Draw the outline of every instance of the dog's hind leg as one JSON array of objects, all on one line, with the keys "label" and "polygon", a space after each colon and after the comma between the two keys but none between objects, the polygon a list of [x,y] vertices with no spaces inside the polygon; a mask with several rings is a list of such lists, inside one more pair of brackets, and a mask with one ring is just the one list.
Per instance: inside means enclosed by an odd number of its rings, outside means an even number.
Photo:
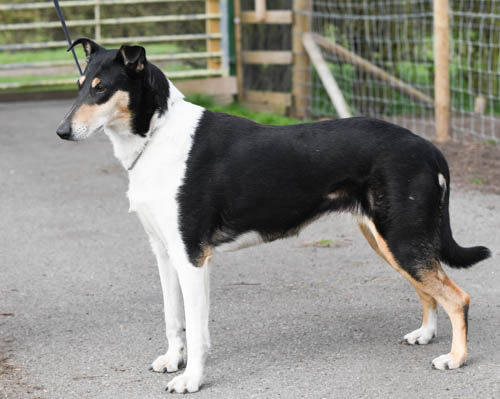
[{"label": "dog's hind leg", "polygon": [[443,370],[446,369],[454,369],[463,365],[467,357],[467,345],[468,313],[470,298],[467,293],[462,290],[445,274],[439,262],[435,259],[434,264],[434,268],[425,270],[422,275],[422,290],[431,295],[436,299],[449,315],[452,325],[453,335],[452,340],[452,344],[450,353],[440,356],[432,361],[433,367]]},{"label": "dog's hind leg", "polygon": [[[457,286],[444,272],[438,260],[432,260],[421,271],[418,280],[411,275],[399,265],[386,242],[378,232],[373,222],[369,219],[365,218],[359,220],[361,230],[377,253],[397,270],[407,278],[416,289],[422,301],[424,312],[423,324],[426,328],[425,332],[428,337],[431,332],[435,333],[436,326],[436,299],[448,314],[452,323],[453,333],[451,352],[434,359],[432,363],[435,368],[442,369],[454,369],[459,367],[465,362],[467,355],[466,339],[467,335],[467,318],[470,299],[468,295]],[[422,337],[420,330],[418,339]],[[414,332],[406,336],[414,334]]]},{"label": "dog's hind leg", "polygon": [[[423,312],[422,324],[420,328],[404,336],[405,342],[409,344],[427,344],[436,336],[437,330],[437,302],[432,296],[427,294],[419,288],[417,284],[415,284],[413,279],[408,279],[418,294],[422,304]],[[389,260],[379,247],[376,236],[378,234],[374,228],[373,223],[368,219],[359,217],[358,220],[358,224],[361,231],[374,251],[383,259],[388,263],[391,264]],[[373,229],[375,233],[371,233]]]},{"label": "dog's hind leg", "polygon": [[150,238],[152,247],[157,259],[164,302],[164,308],[166,331],[168,345],[168,349],[166,353],[158,357],[151,365],[151,369],[156,372],[176,372],[184,362],[185,346],[183,340],[184,316],[182,295],[177,272],[171,263],[164,245],[158,239]]}]

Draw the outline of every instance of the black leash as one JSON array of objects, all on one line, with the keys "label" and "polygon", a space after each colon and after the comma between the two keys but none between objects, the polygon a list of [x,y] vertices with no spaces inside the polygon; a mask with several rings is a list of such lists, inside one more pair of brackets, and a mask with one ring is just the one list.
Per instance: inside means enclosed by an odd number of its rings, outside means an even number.
[{"label": "black leash", "polygon": [[[70,47],[73,44],[66,26],[65,20],[59,5],[58,0],[54,0],[54,4],[56,9],[56,12],[62,25],[62,27]],[[80,75],[83,75],[79,62],[74,49],[72,48],[71,50],[75,61],[79,71]]]}]

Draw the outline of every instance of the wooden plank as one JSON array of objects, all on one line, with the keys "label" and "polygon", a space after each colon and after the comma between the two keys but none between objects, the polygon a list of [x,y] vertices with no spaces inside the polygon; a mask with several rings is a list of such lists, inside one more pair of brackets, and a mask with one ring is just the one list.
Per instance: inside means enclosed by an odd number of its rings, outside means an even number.
[{"label": "wooden plank", "polygon": [[322,56],[320,48],[318,47],[310,33],[304,33],[302,40],[306,50],[309,55],[312,62],[335,108],[338,115],[342,118],[347,118],[352,116],[352,115],[341,91],[335,79],[332,74],[328,65]]},{"label": "wooden plank", "polygon": [[270,104],[276,104],[281,105],[290,106],[292,102],[290,93],[282,92],[261,91],[255,90],[249,90],[244,93],[244,101],[255,103]]},{"label": "wooden plank", "polygon": [[201,93],[205,93],[211,95],[218,95],[222,94],[233,95],[237,93],[236,77],[228,76],[226,77],[212,78],[189,80],[184,80],[175,82],[175,86],[184,94]]},{"label": "wooden plank", "polygon": [[450,89],[449,62],[449,0],[433,0],[434,19],[433,17],[434,24],[433,28],[434,36],[435,79],[434,83],[435,101],[436,141],[441,142],[450,140],[450,122],[451,112]]},{"label": "wooden plank", "polygon": [[311,36],[318,45],[328,50],[333,52],[338,56],[346,61],[351,63],[380,79],[388,82],[393,87],[408,95],[409,96],[421,101],[430,104],[434,104],[434,100],[430,97],[406,83],[397,78],[361,57],[324,37],[311,32]]},{"label": "wooden plank", "polygon": [[[207,19],[205,24],[206,26],[206,34],[213,34],[220,33],[220,19]],[[219,0],[205,0],[205,10],[206,14],[215,14],[219,15]],[[217,52],[221,51],[221,46],[220,39],[206,39],[206,52]],[[222,62],[220,58],[209,58],[207,61],[207,69],[221,69]]]},{"label": "wooden plank", "polygon": [[282,115],[288,114],[290,106],[287,106],[283,104],[259,103],[247,101],[243,100],[241,103],[244,107],[254,112],[265,113],[272,113]]},{"label": "wooden plank", "polygon": [[[236,81],[235,77],[221,77],[219,78],[208,78],[176,81],[175,85],[179,90],[185,94],[206,93],[214,96],[217,103],[231,103],[232,97],[236,92]],[[71,90],[46,91],[38,92],[26,92],[4,93],[0,93],[0,102],[17,101],[28,101],[54,99],[59,99],[76,98],[77,94],[76,88]],[[73,84],[76,79],[72,79]]]},{"label": "wooden plank", "polygon": [[[3,71],[14,70],[20,70],[30,68],[44,68],[57,67],[74,66],[74,60],[61,60],[59,61],[43,61],[35,62],[15,63],[11,63],[0,65],[0,75],[2,77]],[[201,59],[205,58],[220,57],[224,56],[222,52],[211,53],[203,52],[193,52],[189,53],[174,53],[147,55],[147,59],[150,61],[160,61],[183,60]],[[83,65],[85,62],[85,57],[78,60]]]},{"label": "wooden plank", "polygon": [[[168,22],[187,21],[206,20],[211,22],[220,20],[220,13],[207,13],[205,14],[164,15],[156,16],[122,17],[118,18],[110,18],[100,19],[100,24],[103,25],[130,24],[137,24],[153,22]],[[12,24],[0,24],[0,31],[20,30],[46,28],[60,28],[60,21],[46,21],[44,22],[16,23]],[[66,25],[69,27],[94,26],[96,23],[95,19],[84,19],[80,20],[72,20],[66,21]],[[205,0],[213,2],[214,0]],[[213,33],[219,33],[218,31]]]},{"label": "wooden plank", "polygon": [[[56,79],[42,79],[37,81],[21,82],[0,83],[0,90],[9,89],[14,89],[30,87],[50,86],[61,85],[74,85],[76,81],[77,73],[76,73],[74,78]],[[194,69],[196,70],[174,71],[170,72],[166,72],[167,77],[173,80],[179,78],[218,76],[222,75],[222,71],[205,69]]]},{"label": "wooden plank", "polygon": [[291,24],[293,21],[293,14],[291,10],[267,10],[265,18],[261,20],[255,11],[245,11],[241,12],[241,23],[251,23],[255,24],[259,23],[272,24]]},{"label": "wooden plank", "polygon": [[[221,38],[221,33],[215,34],[190,34],[170,35],[148,36],[121,37],[115,38],[103,38],[100,43],[101,45],[108,44],[115,44],[120,45],[124,43],[147,43],[185,41],[194,41],[212,38],[214,39]],[[8,44],[4,45],[0,44],[0,51],[11,51],[28,50],[50,48],[67,48],[68,44],[67,41],[50,41],[46,42],[24,43]]]},{"label": "wooden plank", "polygon": [[241,0],[234,0],[234,32],[235,40],[236,62],[237,84],[238,97],[238,101],[242,103],[244,91],[243,82],[243,66],[241,40],[242,35],[241,34]]},{"label": "wooden plank", "polygon": [[[126,4],[139,5],[146,3],[156,3],[179,2],[179,0],[80,0],[72,1],[60,1],[59,3],[60,7],[64,9],[69,7],[92,6],[98,3],[102,5],[122,5]],[[15,4],[0,4],[0,11],[29,10],[48,8],[52,9],[54,7],[54,3],[52,2],[27,3]],[[185,2],[196,2],[200,0],[181,0]]]},{"label": "wooden plank", "polygon": [[263,22],[266,18],[267,11],[266,6],[266,0],[255,0],[255,11],[256,17],[259,22]]},{"label": "wooden plank", "polygon": [[299,118],[303,118],[307,116],[307,111],[310,97],[311,83],[310,61],[305,51],[302,41],[302,34],[311,30],[311,20],[312,4],[310,0],[294,0],[293,4],[294,14],[294,21],[292,33],[293,67],[292,72],[292,76],[293,107],[292,111],[295,116]]},{"label": "wooden plank", "polygon": [[236,77],[225,76],[224,77],[174,81],[175,85],[182,93],[187,95],[192,94],[200,94],[198,93],[209,95],[214,98],[215,103],[223,105],[229,104],[233,102],[234,96],[237,92]]},{"label": "wooden plank", "polygon": [[242,54],[243,63],[248,64],[259,64],[282,65],[287,65],[291,64],[293,59],[291,51],[243,51]]}]

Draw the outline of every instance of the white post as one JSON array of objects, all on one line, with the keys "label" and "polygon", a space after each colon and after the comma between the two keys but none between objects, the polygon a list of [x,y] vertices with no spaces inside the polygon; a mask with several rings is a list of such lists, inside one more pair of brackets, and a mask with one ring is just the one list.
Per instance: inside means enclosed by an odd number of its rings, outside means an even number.
[{"label": "white post", "polygon": [[96,4],[94,5],[94,9],[95,29],[95,39],[98,43],[101,39],[101,29],[100,18],[101,20],[100,11],[100,7],[99,0],[96,0]]}]

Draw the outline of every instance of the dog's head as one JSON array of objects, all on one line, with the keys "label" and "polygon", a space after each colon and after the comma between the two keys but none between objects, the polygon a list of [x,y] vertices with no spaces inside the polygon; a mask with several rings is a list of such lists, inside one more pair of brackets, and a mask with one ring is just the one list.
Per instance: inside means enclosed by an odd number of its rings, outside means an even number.
[{"label": "dog's head", "polygon": [[169,92],[169,86],[168,81],[161,70],[146,60],[145,48],[138,46],[123,46],[118,50],[107,50],[86,37],[75,40],[68,50],[79,44],[83,45],[87,59],[87,65],[83,74],[78,80],[78,95],[76,101],[58,126],[57,133],[62,139],[76,141],[85,139],[101,128],[107,128],[123,134],[127,134],[145,136],[149,129],[151,120],[155,112],[163,113],[166,109]]}]

